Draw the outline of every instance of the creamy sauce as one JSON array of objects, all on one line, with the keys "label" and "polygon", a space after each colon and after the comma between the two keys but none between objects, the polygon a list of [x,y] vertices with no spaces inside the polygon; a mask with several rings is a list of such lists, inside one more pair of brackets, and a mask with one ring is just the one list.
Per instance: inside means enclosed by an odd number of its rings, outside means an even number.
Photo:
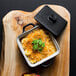
[{"label": "creamy sauce", "polygon": [[[34,30],[21,40],[22,46],[25,52],[25,54],[28,58],[31,63],[33,64],[51,55],[56,52],[56,49],[51,38],[50,38],[48,34],[47,35],[43,29],[37,29],[35,30]],[[32,41],[35,39],[41,39],[45,44],[45,46],[41,52],[35,51],[33,50],[33,46]]]}]

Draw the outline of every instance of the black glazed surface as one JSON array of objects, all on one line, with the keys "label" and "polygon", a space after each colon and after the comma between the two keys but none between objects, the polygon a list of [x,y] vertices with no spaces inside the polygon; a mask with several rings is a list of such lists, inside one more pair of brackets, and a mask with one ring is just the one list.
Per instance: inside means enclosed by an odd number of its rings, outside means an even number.
[{"label": "black glazed surface", "polygon": [[[53,35],[57,36],[61,35],[60,34],[64,29],[66,27],[67,21],[63,18],[57,13],[53,10],[47,6],[44,7],[38,12],[34,18],[41,24],[42,24],[43,28],[44,27],[52,33]],[[46,25],[47,25],[47,26],[46,27]]]}]

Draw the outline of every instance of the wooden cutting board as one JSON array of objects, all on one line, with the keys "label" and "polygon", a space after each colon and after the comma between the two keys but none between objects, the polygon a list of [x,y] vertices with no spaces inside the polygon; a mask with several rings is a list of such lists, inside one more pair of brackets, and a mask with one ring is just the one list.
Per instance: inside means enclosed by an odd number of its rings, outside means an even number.
[{"label": "wooden cutting board", "polygon": [[16,40],[17,36],[21,34],[22,32],[22,30],[23,26],[29,23],[32,23],[37,24],[37,23],[34,18],[34,16],[46,5],[42,5],[40,6],[35,10],[32,12],[27,12],[18,10],[14,10],[10,12],[6,15],[4,16],[3,21],[3,25],[4,29],[3,36],[2,47],[2,51],[0,65],[1,76],[20,76],[24,73],[29,72],[34,72],[38,73],[42,76],[69,76],[69,65],[70,49],[70,14],[64,7],[57,5],[47,5],[50,7],[54,10],[65,19],[69,22],[68,23],[67,26],[63,32],[57,39],[58,42],[60,46],[60,54],[57,56],[56,57],[52,65],[51,65],[47,68],[38,67],[36,68],[31,68],[27,66],[26,62],[23,57],[21,53],[18,48]]}]

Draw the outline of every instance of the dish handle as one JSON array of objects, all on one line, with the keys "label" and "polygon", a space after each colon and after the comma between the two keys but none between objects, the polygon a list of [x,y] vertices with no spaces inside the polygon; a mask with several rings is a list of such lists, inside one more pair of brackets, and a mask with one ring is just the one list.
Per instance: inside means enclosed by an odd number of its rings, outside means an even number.
[{"label": "dish handle", "polygon": [[34,29],[35,25],[32,23],[30,23],[26,25],[23,27],[23,32],[25,32],[25,28],[30,25],[32,25]]},{"label": "dish handle", "polygon": [[53,64],[53,63],[55,59],[56,58],[53,58],[47,61],[42,64],[40,65],[45,68],[48,67]]}]

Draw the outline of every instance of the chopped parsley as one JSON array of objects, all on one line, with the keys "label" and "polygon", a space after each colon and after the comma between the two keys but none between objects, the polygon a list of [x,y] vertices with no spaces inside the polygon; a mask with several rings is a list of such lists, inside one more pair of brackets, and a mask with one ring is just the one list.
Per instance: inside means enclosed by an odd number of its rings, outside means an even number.
[{"label": "chopped parsley", "polygon": [[37,40],[33,40],[32,42],[33,46],[33,50],[36,50],[34,51],[38,50],[40,53],[45,46],[45,43],[41,41],[43,40],[39,39]]}]

